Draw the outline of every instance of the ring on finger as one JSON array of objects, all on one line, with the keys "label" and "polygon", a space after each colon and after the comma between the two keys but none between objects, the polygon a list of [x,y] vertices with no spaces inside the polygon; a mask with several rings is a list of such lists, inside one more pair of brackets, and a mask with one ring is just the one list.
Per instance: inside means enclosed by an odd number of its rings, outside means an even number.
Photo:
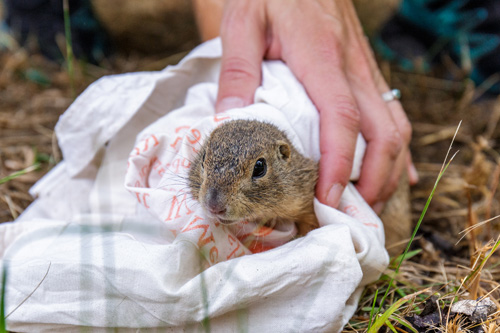
[{"label": "ring on finger", "polygon": [[382,93],[381,97],[385,102],[389,102],[395,100],[399,100],[401,97],[401,93],[399,89],[392,89],[392,90]]}]

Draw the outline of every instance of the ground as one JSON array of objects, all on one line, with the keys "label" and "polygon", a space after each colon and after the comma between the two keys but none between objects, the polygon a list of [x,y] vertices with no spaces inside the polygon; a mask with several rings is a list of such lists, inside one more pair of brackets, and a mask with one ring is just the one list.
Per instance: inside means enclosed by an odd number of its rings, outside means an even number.
[{"label": "ground", "polygon": [[[345,331],[366,331],[371,315],[374,319],[384,293],[389,289],[381,314],[392,306],[396,308],[389,321],[394,326],[406,316],[419,316],[427,299],[432,295],[438,297],[442,309],[453,300],[472,299],[487,295],[498,305],[499,294],[496,289],[500,280],[499,255],[495,252],[499,233],[498,220],[492,220],[484,224],[479,224],[500,214],[499,195],[497,189],[500,172],[500,131],[498,124],[500,117],[500,97],[485,94],[485,86],[476,87],[452,61],[444,56],[443,65],[433,73],[421,73],[405,72],[383,61],[379,63],[391,87],[398,87],[403,93],[402,103],[413,126],[413,140],[411,146],[414,161],[420,176],[420,182],[411,189],[411,216],[416,226],[437,179],[458,125],[462,121],[448,159],[458,151],[440,181],[410,249],[410,258],[403,262],[398,274],[395,274],[396,260],[377,283],[368,286],[357,312]],[[0,222],[12,221],[34,200],[28,193],[29,188],[62,158],[53,131],[58,118],[84,88],[103,75],[133,71],[159,69],[178,60],[184,54],[178,54],[168,58],[118,55],[98,66],[80,62],[75,63],[74,86],[66,68],[50,62],[37,55],[28,55],[23,48],[14,47],[0,51]],[[443,316],[448,322],[447,331],[458,331],[458,318]],[[489,316],[487,326],[492,332],[499,327],[498,316]],[[404,298],[400,298],[416,292],[422,294]],[[395,277],[392,286],[388,287],[390,277]]]}]

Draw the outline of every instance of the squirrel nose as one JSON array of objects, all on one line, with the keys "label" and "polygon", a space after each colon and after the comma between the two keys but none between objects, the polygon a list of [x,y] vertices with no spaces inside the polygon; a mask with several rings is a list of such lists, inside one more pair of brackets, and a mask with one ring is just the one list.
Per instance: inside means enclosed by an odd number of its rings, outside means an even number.
[{"label": "squirrel nose", "polygon": [[208,207],[211,213],[217,215],[222,215],[226,212],[226,208],[221,208],[216,206],[214,207],[210,206]]},{"label": "squirrel nose", "polygon": [[222,197],[217,189],[213,188],[212,188],[207,192],[206,199],[206,205],[208,209],[212,214],[219,215],[223,214],[227,211],[226,206]]}]

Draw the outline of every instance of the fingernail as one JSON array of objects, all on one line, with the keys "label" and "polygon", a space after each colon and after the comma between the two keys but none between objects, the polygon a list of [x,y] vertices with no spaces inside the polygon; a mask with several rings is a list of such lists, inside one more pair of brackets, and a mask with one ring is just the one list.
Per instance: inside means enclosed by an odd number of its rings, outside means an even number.
[{"label": "fingernail", "polygon": [[413,163],[411,163],[409,168],[408,169],[408,174],[409,180],[411,185],[417,184],[419,180],[419,176],[417,171]]},{"label": "fingernail", "polygon": [[245,104],[244,100],[238,97],[227,97],[223,99],[216,105],[217,112],[223,112],[230,109],[236,108],[240,108],[245,106]]},{"label": "fingernail", "polygon": [[337,183],[332,186],[328,192],[326,199],[326,202],[328,206],[335,208],[337,208],[340,202],[340,199],[342,194],[344,190],[344,186],[338,183]]},{"label": "fingernail", "polygon": [[375,203],[372,207],[372,208],[378,216],[381,213],[385,205],[385,203],[383,202],[379,202]]}]

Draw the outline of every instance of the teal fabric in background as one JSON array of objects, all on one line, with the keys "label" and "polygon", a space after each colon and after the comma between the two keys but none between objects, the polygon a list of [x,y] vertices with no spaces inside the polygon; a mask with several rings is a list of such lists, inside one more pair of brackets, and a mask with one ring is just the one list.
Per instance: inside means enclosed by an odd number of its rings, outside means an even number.
[{"label": "teal fabric in background", "polygon": [[[490,0],[403,0],[398,12],[384,27],[374,41],[375,48],[386,59],[396,62],[403,68],[407,70],[413,70],[428,71],[439,61],[442,54],[449,54],[455,62],[469,74],[470,78],[478,85],[496,73],[500,73],[500,1]],[[489,89],[489,93],[500,94],[500,84],[496,83]]]}]

